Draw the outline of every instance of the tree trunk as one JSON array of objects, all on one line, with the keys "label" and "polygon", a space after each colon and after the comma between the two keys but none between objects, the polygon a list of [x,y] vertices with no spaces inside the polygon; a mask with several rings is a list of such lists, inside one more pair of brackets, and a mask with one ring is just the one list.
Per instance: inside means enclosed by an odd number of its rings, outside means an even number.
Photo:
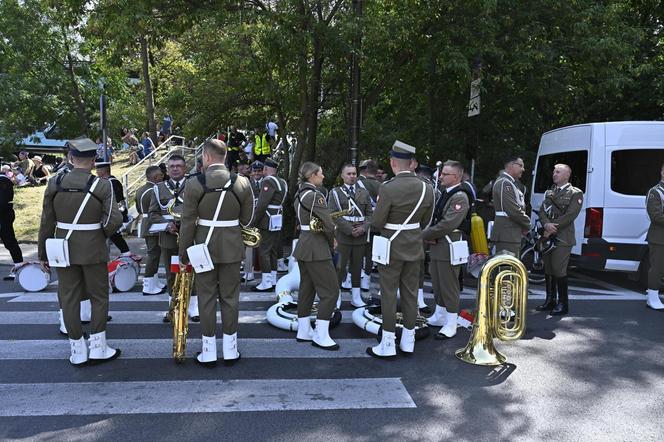
[{"label": "tree trunk", "polygon": [[74,68],[73,58],[71,54],[70,48],[65,28],[63,26],[61,30],[65,47],[68,66],[67,67],[68,75],[69,75],[72,87],[72,95],[76,105],[76,109],[79,121],[81,134],[86,134],[88,129],[88,123],[85,111],[85,105],[83,100],[81,94]]},{"label": "tree trunk", "polygon": [[143,78],[145,86],[146,100],[146,110],[148,125],[148,130],[153,141],[156,146],[158,142],[155,117],[154,99],[149,69],[148,46],[148,41],[144,34],[139,37],[141,48],[141,57],[143,74]]}]

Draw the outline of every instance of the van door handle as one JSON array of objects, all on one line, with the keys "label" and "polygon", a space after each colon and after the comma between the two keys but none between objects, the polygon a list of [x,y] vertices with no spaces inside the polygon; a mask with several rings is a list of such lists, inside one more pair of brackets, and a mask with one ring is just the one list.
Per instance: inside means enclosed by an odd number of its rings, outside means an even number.
[{"label": "van door handle", "polygon": [[594,170],[594,168],[592,167],[588,169],[587,173],[592,173]]}]

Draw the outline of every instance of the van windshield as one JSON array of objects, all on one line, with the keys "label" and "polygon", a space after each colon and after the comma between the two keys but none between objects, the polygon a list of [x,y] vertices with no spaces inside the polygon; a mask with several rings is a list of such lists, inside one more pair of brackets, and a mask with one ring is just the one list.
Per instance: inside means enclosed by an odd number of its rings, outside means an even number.
[{"label": "van windshield", "polygon": [[660,170],[664,161],[664,149],[625,149],[613,151],[611,157],[611,190],[618,193],[628,195],[646,195],[649,189],[661,180],[660,174]]},{"label": "van windshield", "polygon": [[585,193],[586,187],[587,170],[588,150],[580,150],[578,151],[572,151],[560,152],[541,156],[538,158],[534,189],[534,193],[543,193],[553,185],[552,176],[553,169],[556,164],[568,164],[572,170],[570,182]]}]

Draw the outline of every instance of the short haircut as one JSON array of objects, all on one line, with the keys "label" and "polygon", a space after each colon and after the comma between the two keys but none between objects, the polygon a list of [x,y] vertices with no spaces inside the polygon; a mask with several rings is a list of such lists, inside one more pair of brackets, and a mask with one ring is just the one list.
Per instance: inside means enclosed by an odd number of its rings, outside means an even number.
[{"label": "short haircut", "polygon": [[373,160],[368,160],[365,164],[364,168],[368,174],[376,174],[378,170],[378,166],[376,162]]},{"label": "short haircut", "polygon": [[571,167],[569,165],[562,163],[558,163],[554,165],[554,168],[559,167],[559,166],[565,168],[571,176],[572,171]]},{"label": "short haircut", "polygon": [[186,165],[186,161],[185,159],[182,155],[176,154],[174,154],[169,157],[168,161],[181,161],[185,163]]},{"label": "short haircut", "polygon": [[161,168],[158,166],[153,165],[146,168],[145,175],[148,178],[150,178],[153,174],[157,172],[162,173]]},{"label": "short haircut", "polygon": [[345,169],[350,167],[355,169],[357,174],[357,167],[354,165],[350,163],[347,163],[343,164],[340,170],[341,173],[343,173]]},{"label": "short haircut", "polygon": [[505,158],[503,165],[504,163],[504,166],[510,165],[509,164],[517,161],[523,158],[519,155],[513,154],[511,154],[506,157]]},{"label": "short haircut", "polygon": [[461,162],[454,160],[449,160],[445,161],[444,166],[446,166],[456,169],[459,176],[462,176],[464,172],[464,168]]},{"label": "short haircut", "polygon": [[204,152],[219,158],[222,158],[226,156],[226,145],[223,141],[215,139],[210,139],[204,142],[203,148]]}]

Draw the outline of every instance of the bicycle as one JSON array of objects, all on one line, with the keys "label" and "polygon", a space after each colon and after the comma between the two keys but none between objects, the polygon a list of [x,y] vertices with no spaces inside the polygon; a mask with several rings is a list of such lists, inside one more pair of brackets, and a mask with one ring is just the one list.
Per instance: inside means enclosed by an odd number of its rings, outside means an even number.
[{"label": "bicycle", "polygon": [[543,229],[539,220],[537,220],[533,226],[523,239],[520,254],[520,258],[528,272],[528,280],[530,284],[540,284],[544,283],[545,279],[543,255],[536,246],[537,242],[541,238]]}]

